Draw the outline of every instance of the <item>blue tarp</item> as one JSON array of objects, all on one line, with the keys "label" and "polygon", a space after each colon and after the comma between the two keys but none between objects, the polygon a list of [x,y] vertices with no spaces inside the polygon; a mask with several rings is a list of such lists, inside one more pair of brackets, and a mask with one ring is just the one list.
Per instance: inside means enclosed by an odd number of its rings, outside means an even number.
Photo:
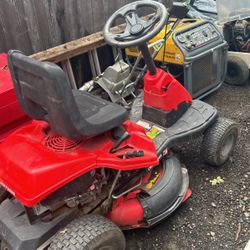
[{"label": "blue tarp", "polygon": [[190,10],[188,13],[188,17],[195,18],[200,18],[206,20],[214,21],[217,20],[217,12],[216,1],[212,0],[195,0],[193,6],[191,6]]}]

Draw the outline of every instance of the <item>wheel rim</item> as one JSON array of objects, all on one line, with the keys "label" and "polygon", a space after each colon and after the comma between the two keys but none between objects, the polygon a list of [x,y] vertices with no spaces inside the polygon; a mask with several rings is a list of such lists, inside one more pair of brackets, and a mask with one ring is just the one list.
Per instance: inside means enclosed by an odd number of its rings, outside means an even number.
[{"label": "wheel rim", "polygon": [[235,66],[231,65],[228,65],[228,74],[230,78],[237,78],[238,74],[238,71]]},{"label": "wheel rim", "polygon": [[231,152],[234,145],[235,139],[235,137],[233,133],[232,133],[226,137],[222,145],[221,154],[221,155],[223,158],[227,158]]}]

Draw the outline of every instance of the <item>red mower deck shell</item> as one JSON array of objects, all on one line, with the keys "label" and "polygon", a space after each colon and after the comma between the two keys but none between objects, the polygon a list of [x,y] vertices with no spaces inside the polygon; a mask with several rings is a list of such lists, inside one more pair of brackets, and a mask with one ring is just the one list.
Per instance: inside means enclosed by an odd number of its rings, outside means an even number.
[{"label": "red mower deck shell", "polygon": [[[19,129],[6,138],[0,145],[0,184],[7,188],[21,203],[29,207],[33,206],[50,194],[85,173],[97,168],[110,168],[120,170],[129,170],[143,168],[157,165],[159,162],[153,141],[147,137],[143,128],[128,120],[123,124],[127,132],[132,136],[119,146],[120,150],[115,153],[110,153],[113,143],[110,132],[80,141],[73,141],[49,132],[50,128],[46,122],[34,121],[32,123]],[[123,154],[129,151],[131,152],[137,150],[144,150],[144,156],[125,159]]]},{"label": "red mower deck shell", "polygon": [[150,72],[147,72],[144,77],[144,104],[152,107],[167,111],[178,110],[178,105],[184,102],[188,103],[192,102],[192,97],[182,85],[172,76],[166,72],[161,69],[157,68],[157,72],[155,75],[151,75]]},{"label": "red mower deck shell", "polygon": [[140,190],[135,190],[137,191],[132,192],[125,196],[120,197],[118,200],[116,200],[112,208],[111,212],[107,214],[107,218],[114,222],[114,223],[120,227],[139,228],[140,228],[144,218],[144,212],[143,208],[141,204],[137,198],[137,194],[140,193]]},{"label": "red mower deck shell", "polygon": [[[115,223],[115,224],[124,229],[127,228],[136,228],[145,227],[143,220],[144,220],[144,211],[142,206],[137,196],[142,190],[141,189],[137,189],[125,195],[121,196],[121,197],[114,201],[112,209],[106,216],[109,219]],[[153,169],[152,172],[148,173],[145,177],[144,175],[142,182],[145,183],[141,186],[145,186],[150,185],[149,189],[154,184],[150,184],[151,173],[155,171]],[[156,184],[161,178],[163,173],[161,169],[159,176],[158,176],[152,183]]]},{"label": "red mower deck shell", "polygon": [[7,55],[3,53],[1,54],[0,55],[0,118],[0,142],[9,134],[18,127],[19,127],[24,124],[31,120],[29,117],[24,114],[19,106],[16,96],[11,77],[10,73],[7,66]]}]

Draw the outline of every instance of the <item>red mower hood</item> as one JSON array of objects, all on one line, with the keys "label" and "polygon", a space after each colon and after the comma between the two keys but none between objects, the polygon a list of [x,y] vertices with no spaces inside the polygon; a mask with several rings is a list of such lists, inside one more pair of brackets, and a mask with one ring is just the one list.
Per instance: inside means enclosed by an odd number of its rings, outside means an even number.
[{"label": "red mower hood", "polygon": [[[121,150],[115,153],[111,153],[110,150],[114,142],[111,138],[109,132],[103,134],[98,136],[78,141],[73,141],[52,133],[48,133],[48,123],[35,121],[16,131],[4,140],[0,145],[0,184],[7,189],[23,204],[29,207],[33,206],[47,196],[78,177],[96,168],[110,168],[124,171],[158,165],[158,159],[153,141],[147,137],[143,128],[129,121],[124,122],[124,126],[131,136],[131,137],[121,144]],[[141,150],[145,153],[142,157],[138,157],[125,159],[122,155],[128,152],[132,152],[136,150]]]},{"label": "red mower hood", "polygon": [[26,123],[31,119],[26,116],[21,110],[18,103],[15,92],[11,77],[9,70],[7,66],[7,55],[3,53],[1,54],[0,55],[0,118],[1,116],[0,123],[0,142],[10,133],[17,128]]}]

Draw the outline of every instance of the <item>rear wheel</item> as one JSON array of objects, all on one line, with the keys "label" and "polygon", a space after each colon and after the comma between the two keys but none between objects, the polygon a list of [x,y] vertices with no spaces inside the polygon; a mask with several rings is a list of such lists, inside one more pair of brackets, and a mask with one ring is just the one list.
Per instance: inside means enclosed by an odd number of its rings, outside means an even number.
[{"label": "rear wheel", "polygon": [[125,250],[125,239],[123,234],[121,230],[114,224],[109,220],[102,216],[98,215],[87,215],[78,218],[71,222],[65,229],[61,231],[56,235],[48,249],[51,250],[66,250],[70,249],[81,250]]},{"label": "rear wheel", "polygon": [[236,56],[229,56],[228,61],[228,65],[227,74],[225,78],[225,82],[231,85],[244,85],[246,82],[249,76],[249,71],[248,66],[240,57]]},{"label": "rear wheel", "polygon": [[212,126],[208,128],[204,135],[202,145],[202,154],[205,161],[207,163],[214,166],[220,166],[224,164],[230,157],[235,147],[238,135],[238,129],[237,124],[232,121],[228,119],[223,118],[219,118]]},{"label": "rear wheel", "polygon": [[1,186],[0,187],[0,204],[6,199],[11,197],[10,193],[7,191]]}]

